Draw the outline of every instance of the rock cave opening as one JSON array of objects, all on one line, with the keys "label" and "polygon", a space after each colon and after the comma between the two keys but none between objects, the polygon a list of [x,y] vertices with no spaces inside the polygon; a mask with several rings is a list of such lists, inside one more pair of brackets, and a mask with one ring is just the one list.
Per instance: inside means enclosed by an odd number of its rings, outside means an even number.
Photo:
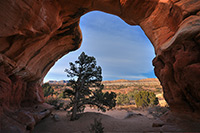
[{"label": "rock cave opening", "polygon": [[49,80],[63,80],[67,79],[67,78],[64,72],[65,68],[69,67],[69,62],[75,61],[80,54],[83,51],[96,58],[98,63],[103,69],[103,80],[115,80],[119,79],[136,80],[148,78],[156,78],[154,74],[153,68],[152,61],[155,56],[154,49],[152,44],[143,31],[139,26],[131,26],[126,23],[118,17],[110,14],[98,11],[93,11],[88,13],[81,17],[80,22],[80,27],[82,32],[83,40],[80,48],[77,50],[69,53],[57,61],[55,64],[47,74],[45,78],[44,77],[44,82],[47,82]]},{"label": "rock cave opening", "polygon": [[153,1],[149,0],[112,0],[100,1],[102,0],[86,1],[82,0],[74,1],[28,1],[5,1],[0,1],[1,10],[0,15],[1,20],[0,25],[0,91],[0,107],[1,125],[3,125],[3,131],[23,132],[26,128],[31,130],[37,122],[50,113],[45,104],[41,87],[41,83],[46,74],[56,61],[66,54],[79,48],[82,40],[81,31],[79,25],[80,17],[88,12],[96,10],[103,11],[120,17],[127,23],[131,25],[140,25],[152,43],[155,50],[156,56],[153,60],[153,64],[155,67],[155,73],[161,82],[164,92],[165,98],[174,114],[179,114],[191,116],[194,118],[200,118],[200,93],[199,89],[200,83],[200,29],[200,1],[196,0],[157,0]]},{"label": "rock cave opening", "polygon": [[[101,66],[103,70],[103,81],[110,80],[135,80],[146,79],[143,85],[129,85],[129,91],[132,86],[132,91],[138,88],[154,92],[158,98],[160,103],[159,105],[163,107],[167,106],[167,104],[163,97],[163,91],[161,86],[159,80],[155,79],[156,77],[154,73],[152,62],[153,58],[155,58],[154,48],[150,41],[143,31],[140,26],[132,26],[127,24],[120,18],[116,16],[106,13],[98,11],[92,11],[82,16],[80,20],[80,27],[82,32],[83,40],[80,48],[77,50],[69,53],[57,61],[44,78],[44,82],[48,82],[52,85],[56,84],[61,85],[65,84],[67,80],[69,80],[64,71],[67,68],[69,68],[69,62],[74,62],[83,51],[91,56],[94,56],[97,60],[97,64]],[[128,87],[125,83],[121,83],[121,86],[126,86]]]}]

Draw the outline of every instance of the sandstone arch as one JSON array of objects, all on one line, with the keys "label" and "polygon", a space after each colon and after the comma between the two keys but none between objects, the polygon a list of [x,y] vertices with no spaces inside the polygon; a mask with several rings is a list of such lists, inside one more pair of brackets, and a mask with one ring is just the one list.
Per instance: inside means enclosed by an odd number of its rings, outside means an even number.
[{"label": "sandstone arch", "polygon": [[140,25],[153,44],[156,52],[156,57],[153,61],[155,68],[155,73],[160,80],[164,89],[165,97],[173,112],[178,112],[192,115],[199,116],[200,112],[200,93],[199,89],[200,83],[200,0],[78,0],[74,1],[70,0],[59,0],[55,1],[47,0],[31,0],[27,1],[21,0],[16,1],[10,0],[0,0],[0,7],[0,69],[0,112],[2,131],[12,130],[16,132],[25,129],[32,129],[35,123],[49,113],[46,106],[43,104],[43,98],[40,83],[48,71],[59,58],[71,51],[79,48],[82,39],[79,24],[79,20],[82,15],[90,11],[99,10],[119,16],[130,25]]}]

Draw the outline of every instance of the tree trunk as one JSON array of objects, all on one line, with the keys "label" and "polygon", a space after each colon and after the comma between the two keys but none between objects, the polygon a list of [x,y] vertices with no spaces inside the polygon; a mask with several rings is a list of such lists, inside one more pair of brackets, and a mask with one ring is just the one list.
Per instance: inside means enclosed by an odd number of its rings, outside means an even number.
[{"label": "tree trunk", "polygon": [[71,120],[70,118],[71,121],[76,120],[77,108],[77,103],[75,103],[73,108],[72,111]]},{"label": "tree trunk", "polygon": [[76,114],[77,116],[78,104],[78,100],[79,94],[77,90],[74,98],[74,105],[72,110],[71,121],[78,119],[77,118]]}]

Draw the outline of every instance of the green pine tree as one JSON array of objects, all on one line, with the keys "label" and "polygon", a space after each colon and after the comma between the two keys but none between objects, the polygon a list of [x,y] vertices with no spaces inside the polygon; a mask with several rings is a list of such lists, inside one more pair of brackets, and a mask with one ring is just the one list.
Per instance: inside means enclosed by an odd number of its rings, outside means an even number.
[{"label": "green pine tree", "polygon": [[66,75],[72,79],[68,81],[70,85],[71,85],[72,89],[67,89],[64,91],[64,95],[69,97],[71,101],[68,107],[69,108],[71,108],[70,111],[72,113],[71,117],[71,121],[77,119],[77,113],[79,112],[83,112],[85,108],[85,105],[97,106],[101,111],[106,111],[106,109],[110,109],[116,106],[115,101],[116,94],[112,92],[111,93],[105,92],[107,93],[103,93],[102,90],[104,87],[101,83],[102,79],[101,72],[102,71],[101,67],[96,65],[96,61],[94,57],[86,55],[84,52],[78,57],[78,60],[74,63],[70,62],[70,69],[66,69],[65,72],[68,74]]}]

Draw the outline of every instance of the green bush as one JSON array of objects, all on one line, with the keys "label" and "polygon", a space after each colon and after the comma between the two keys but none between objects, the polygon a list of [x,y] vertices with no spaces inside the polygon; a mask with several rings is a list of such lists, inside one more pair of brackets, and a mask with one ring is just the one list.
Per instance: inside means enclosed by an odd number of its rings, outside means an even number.
[{"label": "green bush", "polygon": [[64,95],[64,91],[63,91],[59,94],[59,98],[63,98],[63,99],[67,98],[65,94]]},{"label": "green bush", "polygon": [[94,124],[91,124],[90,131],[90,133],[103,133],[104,131],[103,132],[104,128],[102,125],[101,120],[102,119],[97,120],[95,117],[94,122]]},{"label": "green bush", "polygon": [[64,103],[59,101],[61,100],[58,98],[48,97],[50,98],[46,98],[45,101],[47,103],[54,106],[55,109],[58,110],[62,108],[63,108]]},{"label": "green bush", "polygon": [[138,92],[135,96],[135,101],[137,106],[139,107],[143,107],[144,109],[144,107],[153,106],[157,105],[159,103],[158,99],[154,93],[152,92],[145,91],[142,91]]},{"label": "green bush", "polygon": [[138,90],[134,90],[129,92],[128,93],[127,95],[130,101],[133,100],[135,100],[135,95],[140,91]]},{"label": "green bush", "polygon": [[127,95],[128,94],[124,94],[120,93],[118,95],[117,93],[116,103],[119,105],[130,104],[130,101]]}]

